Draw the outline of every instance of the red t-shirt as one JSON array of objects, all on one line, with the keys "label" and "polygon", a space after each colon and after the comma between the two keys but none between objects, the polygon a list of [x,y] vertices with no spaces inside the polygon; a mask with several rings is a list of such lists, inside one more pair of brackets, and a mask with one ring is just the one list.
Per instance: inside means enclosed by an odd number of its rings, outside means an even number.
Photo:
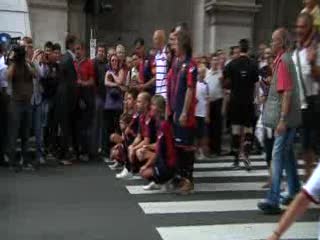
[{"label": "red t-shirt", "polygon": [[141,114],[139,118],[139,123],[140,131],[139,131],[143,139],[145,138],[149,138],[151,144],[156,142],[157,136],[157,131],[156,120],[149,114]]},{"label": "red t-shirt", "polygon": [[94,66],[91,60],[89,59],[83,59],[85,60],[78,61],[74,61],[74,65],[77,75],[77,82],[81,81],[79,80],[85,81],[89,81],[91,77],[93,80],[95,76],[94,70]]},{"label": "red t-shirt", "polygon": [[282,57],[284,53],[283,51],[282,53],[278,54],[274,62],[274,67],[276,72],[277,71],[278,80],[277,85],[277,90],[280,92],[288,91],[292,90],[293,86],[293,83],[292,78],[287,65],[286,63],[282,61]]}]

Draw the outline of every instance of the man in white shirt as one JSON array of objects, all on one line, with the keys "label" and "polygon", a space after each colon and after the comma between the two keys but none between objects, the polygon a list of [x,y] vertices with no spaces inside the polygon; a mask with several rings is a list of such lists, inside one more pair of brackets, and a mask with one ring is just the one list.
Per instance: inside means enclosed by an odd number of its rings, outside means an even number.
[{"label": "man in white shirt", "polygon": [[210,123],[209,124],[209,140],[210,138],[209,146],[212,154],[221,155],[221,142],[223,125],[222,122],[222,115],[223,95],[223,91],[221,82],[222,72],[219,66],[219,57],[217,54],[213,54],[211,60],[211,68],[208,72],[206,79],[205,79],[208,84],[209,90],[209,97],[210,101],[209,112],[210,110],[209,119]]},{"label": "man in white shirt", "polygon": [[167,99],[167,76],[168,68],[167,61],[166,46],[165,44],[166,40],[165,31],[163,30],[156,30],[153,37],[154,46],[157,50],[157,53],[155,57],[156,69],[156,77],[155,81],[156,89],[155,93],[156,95],[160,95]]},{"label": "man in white shirt", "polygon": [[313,68],[320,65],[320,53],[318,47],[318,43],[315,39],[315,32],[313,26],[313,17],[307,13],[303,13],[298,16],[296,25],[297,29],[296,29],[298,41],[297,48],[294,52],[292,57],[295,64],[298,77],[303,124],[302,122],[302,143],[304,155],[304,159],[306,166],[306,180],[309,178],[312,172],[313,164],[316,160],[315,151],[318,142],[319,126],[320,117],[317,108],[316,103],[319,92],[319,87],[318,82],[316,82],[317,77],[313,73]]}]

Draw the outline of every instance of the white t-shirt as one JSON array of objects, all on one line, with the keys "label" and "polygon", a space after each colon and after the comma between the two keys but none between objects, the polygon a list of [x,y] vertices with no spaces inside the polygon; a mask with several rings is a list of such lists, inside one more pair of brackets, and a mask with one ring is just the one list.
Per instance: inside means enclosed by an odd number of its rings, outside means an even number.
[{"label": "white t-shirt", "polygon": [[195,115],[198,117],[206,117],[207,113],[207,102],[209,91],[208,84],[204,81],[197,81],[196,92],[197,103]]},{"label": "white t-shirt", "polygon": [[306,184],[303,188],[304,191],[307,195],[314,203],[319,204],[320,204],[320,164],[319,164]]},{"label": "white t-shirt", "polygon": [[[304,84],[306,93],[305,92],[306,96],[310,96],[317,95],[318,93],[319,87],[317,82],[313,79],[311,71],[311,66],[307,58],[307,48],[304,48],[299,51],[299,56],[301,68],[301,72],[303,79]],[[297,51],[299,50],[295,50],[292,56],[292,58],[295,64],[298,78],[301,106],[302,108],[306,108],[306,99],[305,99],[299,72],[297,57]],[[320,65],[320,52],[318,48],[317,60],[315,64]]]},{"label": "white t-shirt", "polygon": [[209,93],[210,101],[212,102],[223,98],[223,90],[221,84],[220,79],[222,76],[222,72],[220,71],[215,71],[209,70],[205,80],[208,84],[209,88]]}]

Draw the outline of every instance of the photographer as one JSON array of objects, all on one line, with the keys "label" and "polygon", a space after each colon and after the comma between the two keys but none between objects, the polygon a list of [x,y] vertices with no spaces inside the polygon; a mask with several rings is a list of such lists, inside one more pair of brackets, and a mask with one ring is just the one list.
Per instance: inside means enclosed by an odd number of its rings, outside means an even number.
[{"label": "photographer", "polygon": [[[26,60],[26,51],[25,46],[18,46],[13,48],[11,57],[13,62],[8,66],[7,76],[8,82],[11,87],[12,92],[11,99],[9,106],[9,144],[8,149],[9,153],[10,163],[17,170],[21,170],[22,166],[29,168],[34,168],[27,157],[28,144],[29,138],[32,114],[32,110],[31,99],[33,91],[33,78],[35,77],[35,73],[27,63]],[[15,158],[16,148],[16,143],[19,133],[19,129],[21,129],[21,159],[19,163]],[[26,48],[31,48],[29,43]]]}]

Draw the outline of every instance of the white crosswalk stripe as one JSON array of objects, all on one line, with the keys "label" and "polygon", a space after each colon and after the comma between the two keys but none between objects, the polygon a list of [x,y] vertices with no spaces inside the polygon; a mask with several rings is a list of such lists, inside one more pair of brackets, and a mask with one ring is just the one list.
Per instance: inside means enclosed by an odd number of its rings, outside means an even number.
[{"label": "white crosswalk stripe", "polygon": [[[136,175],[129,181],[124,181],[127,191],[138,199],[138,203],[143,213],[150,219],[163,240],[236,240],[250,240],[265,239],[271,234],[275,227],[279,217],[273,218],[270,221],[270,216],[266,216],[257,210],[257,204],[266,194],[266,190],[262,188],[269,175],[265,161],[263,161],[263,155],[251,157],[253,170],[249,173],[243,169],[237,170],[233,170],[231,166],[233,158],[229,156],[199,161],[194,164],[195,170],[194,172],[195,184],[194,194],[187,196],[180,196],[166,191],[164,187],[159,190],[153,190],[147,191],[143,189],[142,177]],[[316,239],[318,235],[317,231],[318,225],[315,218],[312,214],[315,209],[319,210],[319,206],[311,205],[311,209],[307,214],[303,221],[296,223],[283,237],[283,239]],[[304,173],[304,169],[299,169],[299,174],[301,177]],[[299,160],[299,165],[303,166],[303,161]],[[234,179],[239,179],[239,181],[234,181]]]},{"label": "white crosswalk stripe", "polygon": [[[197,178],[206,178],[210,177],[215,178],[237,177],[241,178],[246,177],[267,177],[269,174],[268,170],[265,169],[261,170],[253,170],[249,172],[245,171],[240,169],[241,170],[223,171],[218,170],[212,171],[194,171],[194,177]],[[128,180],[140,180],[143,178],[140,176],[135,176],[131,179]],[[300,176],[301,175],[304,173],[304,170],[300,168],[298,172]]]},{"label": "white crosswalk stripe", "polygon": [[[234,239],[238,240],[259,239],[266,239],[275,228],[277,226],[273,223],[269,223],[257,224],[235,224],[219,225],[197,226],[179,227],[175,227],[157,228],[157,230],[161,236],[163,240],[176,240],[180,239],[187,240],[230,240]],[[313,222],[301,222],[295,224],[283,237],[283,239],[314,239],[317,234],[317,225]]]}]

